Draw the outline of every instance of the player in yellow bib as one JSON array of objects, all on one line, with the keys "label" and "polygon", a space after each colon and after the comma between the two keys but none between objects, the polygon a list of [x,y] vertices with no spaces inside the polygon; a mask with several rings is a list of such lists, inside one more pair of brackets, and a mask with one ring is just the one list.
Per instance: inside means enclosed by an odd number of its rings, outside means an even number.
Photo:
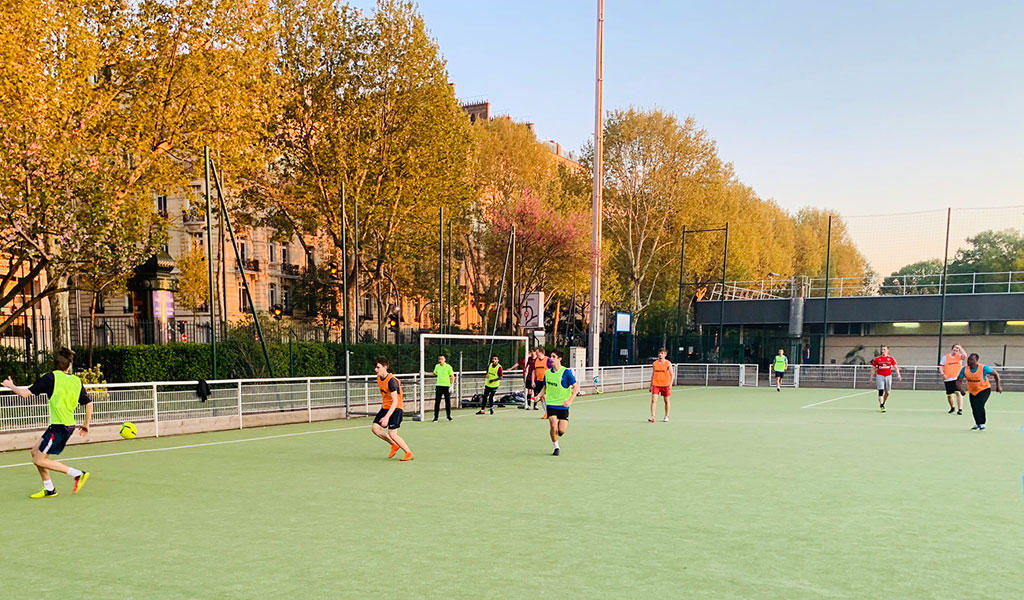
[{"label": "player in yellow bib", "polygon": [[31,498],[46,498],[58,495],[50,476],[50,470],[68,474],[74,479],[73,493],[77,493],[89,478],[89,473],[65,465],[48,457],[60,454],[76,428],[74,412],[79,405],[85,405],[84,424],[78,429],[81,437],[88,434],[93,411],[93,405],[79,378],[71,373],[74,351],[62,347],[54,359],[54,371],[44,375],[28,388],[16,386],[9,376],[1,384],[23,399],[35,395],[47,395],[50,415],[50,425],[44,433],[40,445],[32,448],[32,459],[42,479],[43,489],[31,496]]},{"label": "player in yellow bib", "polygon": [[550,437],[554,446],[553,455],[557,457],[560,453],[559,440],[566,433],[569,415],[569,409],[579,391],[579,385],[571,369],[561,366],[564,355],[560,350],[553,350],[550,354],[551,368],[546,370],[544,377],[544,387],[538,396],[537,401],[545,400],[546,412],[550,426]]},{"label": "player in yellow bib", "polygon": [[788,367],[788,359],[785,355],[784,349],[779,349],[777,355],[773,358],[772,367],[778,393],[781,392],[781,387],[782,381],[785,375],[785,372]]},{"label": "player in yellow bib", "polygon": [[490,408],[488,413],[493,414],[494,397],[500,385],[500,381],[503,375],[503,369],[500,363],[500,358],[496,355],[492,355],[490,364],[488,366],[485,378],[483,397],[481,408],[476,414],[481,415],[486,414],[486,409]]}]

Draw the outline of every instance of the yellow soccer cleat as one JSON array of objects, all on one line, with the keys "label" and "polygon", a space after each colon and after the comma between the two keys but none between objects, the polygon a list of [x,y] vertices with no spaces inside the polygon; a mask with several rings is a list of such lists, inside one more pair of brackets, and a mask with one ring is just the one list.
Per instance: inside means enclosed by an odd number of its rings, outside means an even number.
[{"label": "yellow soccer cleat", "polygon": [[84,472],[79,476],[74,478],[75,484],[73,490],[73,494],[77,494],[86,482],[89,476],[89,472]]},{"label": "yellow soccer cleat", "polygon": [[30,494],[30,498],[36,499],[43,498],[56,497],[58,494],[57,490],[49,491],[44,488],[38,492],[31,495]]}]

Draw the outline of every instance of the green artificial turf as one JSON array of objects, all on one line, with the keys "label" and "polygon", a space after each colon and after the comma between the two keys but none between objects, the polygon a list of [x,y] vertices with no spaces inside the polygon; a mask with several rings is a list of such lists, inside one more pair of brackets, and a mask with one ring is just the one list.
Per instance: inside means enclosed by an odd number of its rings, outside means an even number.
[{"label": "green artificial turf", "polygon": [[[646,421],[650,397],[641,392],[585,396],[574,407],[560,457],[552,457],[546,425],[536,412],[507,408],[490,417],[459,411],[454,422],[405,422],[402,432],[417,456],[408,464],[386,459],[387,445],[372,436],[361,419],[72,447],[65,458],[238,440],[250,441],[68,461],[93,473],[84,491],[72,496],[69,477],[54,475],[60,497],[30,501],[40,482],[32,466],[0,468],[0,504],[2,508],[0,597],[10,599],[70,596],[81,598],[518,598],[1009,598],[1020,593],[1024,552],[1024,394],[992,394],[988,432],[970,433],[971,416],[946,415],[943,393],[894,391],[887,414],[878,413],[873,391],[748,388],[676,388],[671,423]],[[0,466],[25,462],[28,452],[0,454]]]}]

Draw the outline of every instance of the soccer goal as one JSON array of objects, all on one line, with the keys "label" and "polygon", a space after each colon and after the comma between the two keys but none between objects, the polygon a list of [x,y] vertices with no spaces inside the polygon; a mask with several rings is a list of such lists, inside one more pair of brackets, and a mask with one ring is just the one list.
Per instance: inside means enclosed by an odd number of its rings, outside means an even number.
[{"label": "soccer goal", "polygon": [[446,354],[446,362],[450,363],[457,377],[451,393],[453,405],[483,392],[487,366],[492,355],[498,355],[505,374],[500,394],[502,398],[511,391],[521,391],[522,368],[529,353],[530,337],[523,336],[452,334],[421,334],[419,341],[419,369],[418,378],[420,403],[419,418],[424,420],[427,404],[433,405],[433,386],[427,386],[427,381],[432,379],[435,363],[440,354]]}]

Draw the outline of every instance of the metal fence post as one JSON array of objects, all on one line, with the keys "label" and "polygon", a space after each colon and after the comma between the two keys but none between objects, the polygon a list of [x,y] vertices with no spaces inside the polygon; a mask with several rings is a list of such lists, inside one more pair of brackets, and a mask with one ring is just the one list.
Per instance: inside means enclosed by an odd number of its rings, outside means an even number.
[{"label": "metal fence post", "polygon": [[457,402],[459,407],[461,407],[462,391],[462,385],[464,369],[463,368],[463,352],[460,351],[459,356],[459,372],[457,382],[457,391],[456,389],[457,397]]},{"label": "metal fence post", "polygon": [[364,402],[364,412],[369,412],[369,407],[368,398],[369,396],[368,392],[369,388],[369,382],[364,380],[364,388],[363,392]]},{"label": "metal fence post", "polygon": [[350,356],[352,352],[348,351],[345,355],[345,418],[350,419],[350,388],[351,384],[350,363]]},{"label": "metal fence post", "polygon": [[709,384],[709,377],[710,365],[706,363],[705,368],[706,372],[705,377],[705,386],[706,388]]},{"label": "metal fence post", "polygon": [[916,365],[913,369],[912,390],[916,390],[917,370],[917,369]]},{"label": "metal fence post", "polygon": [[239,428],[240,430],[244,428],[243,421],[242,388],[242,382],[238,380],[237,385],[237,401],[239,420]]},{"label": "metal fence post", "polygon": [[856,389],[857,385],[857,375],[858,367],[857,365],[853,365],[853,389]]},{"label": "metal fence post", "polygon": [[307,378],[306,383],[307,409],[308,415],[308,422],[312,423],[311,400],[311,380]]},{"label": "metal fence post", "polygon": [[624,364],[620,369],[620,391],[624,391],[625,389],[625,379],[626,373]]},{"label": "metal fence post", "polygon": [[155,437],[159,438],[159,429],[158,406],[158,394],[157,385],[153,384],[152,388],[153,394],[153,411],[155,431]]}]

